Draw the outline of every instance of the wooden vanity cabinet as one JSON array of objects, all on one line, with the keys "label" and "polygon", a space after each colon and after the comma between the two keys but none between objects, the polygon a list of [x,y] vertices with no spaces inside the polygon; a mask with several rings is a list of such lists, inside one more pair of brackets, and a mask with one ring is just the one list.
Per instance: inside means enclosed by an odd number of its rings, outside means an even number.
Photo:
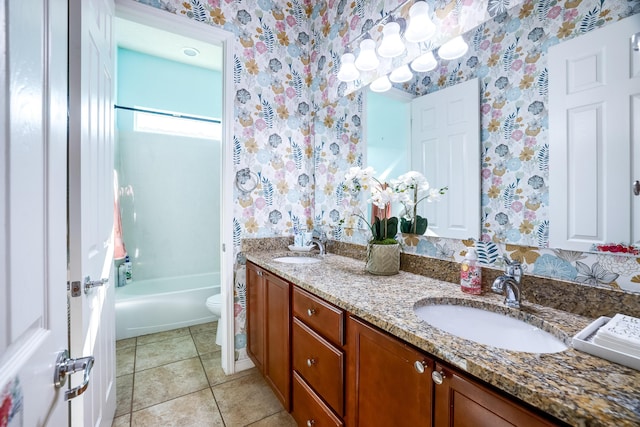
[{"label": "wooden vanity cabinet", "polygon": [[290,410],[291,376],[290,349],[290,283],[251,263],[247,262],[247,328],[248,332],[247,353],[256,366],[264,376],[285,409]]},{"label": "wooden vanity cabinet", "polygon": [[434,383],[434,427],[459,427],[463,426],[484,427],[530,427],[557,426],[563,424],[557,424],[539,416],[524,406],[495,392],[487,387],[449,368],[437,363],[435,368],[436,374],[434,379],[441,383]]},{"label": "wooden vanity cabinet", "polygon": [[350,315],[347,324],[347,346],[348,350],[347,381],[347,425],[351,427],[385,427],[390,426],[399,427],[432,426],[433,386],[431,375],[434,365],[434,361],[400,340]]},{"label": "wooden vanity cabinet", "polygon": [[396,337],[347,313],[343,310],[249,262],[247,266],[247,352],[284,406],[300,426],[397,427],[431,426],[440,427],[544,427],[565,425],[458,370],[438,362]]},{"label": "wooden vanity cabinet", "polygon": [[346,358],[342,344],[344,340],[344,311],[313,295],[293,285],[292,296],[292,346],[293,392],[292,414],[298,425],[331,426],[342,426],[345,408],[344,399],[344,381]]}]

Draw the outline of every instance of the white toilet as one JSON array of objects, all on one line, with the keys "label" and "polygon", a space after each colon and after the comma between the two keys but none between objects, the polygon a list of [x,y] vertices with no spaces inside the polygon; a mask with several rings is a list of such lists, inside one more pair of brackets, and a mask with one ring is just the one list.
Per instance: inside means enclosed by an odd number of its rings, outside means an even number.
[{"label": "white toilet", "polygon": [[223,321],[221,317],[221,307],[222,305],[221,294],[216,294],[206,299],[206,307],[210,310],[212,314],[218,318],[218,322],[216,336],[216,344],[220,346],[222,345],[222,325]]}]

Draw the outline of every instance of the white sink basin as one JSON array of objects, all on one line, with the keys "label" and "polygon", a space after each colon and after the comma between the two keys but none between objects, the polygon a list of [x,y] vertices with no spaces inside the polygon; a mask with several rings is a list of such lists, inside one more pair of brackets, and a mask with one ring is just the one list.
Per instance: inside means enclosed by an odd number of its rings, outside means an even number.
[{"label": "white sink basin", "polygon": [[321,262],[322,260],[318,258],[310,257],[290,256],[292,257],[282,257],[274,258],[273,260],[278,262],[292,264],[312,264]]},{"label": "white sink basin", "polygon": [[418,317],[431,325],[456,336],[487,345],[514,351],[534,353],[554,353],[563,351],[568,348],[563,341],[551,334],[523,321],[501,314],[482,309],[460,305],[438,304],[431,304],[413,308]]}]

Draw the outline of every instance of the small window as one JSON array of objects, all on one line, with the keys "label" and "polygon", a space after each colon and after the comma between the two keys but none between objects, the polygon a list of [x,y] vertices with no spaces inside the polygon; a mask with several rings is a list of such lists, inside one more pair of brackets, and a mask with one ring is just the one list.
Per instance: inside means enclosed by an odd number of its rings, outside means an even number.
[{"label": "small window", "polygon": [[181,117],[175,112],[176,116],[161,114],[156,114],[148,112],[134,111],[134,130],[140,132],[144,132],[165,134],[206,139],[221,140],[222,134],[222,127],[220,123],[216,123],[213,118],[203,117],[192,116],[196,118]]}]

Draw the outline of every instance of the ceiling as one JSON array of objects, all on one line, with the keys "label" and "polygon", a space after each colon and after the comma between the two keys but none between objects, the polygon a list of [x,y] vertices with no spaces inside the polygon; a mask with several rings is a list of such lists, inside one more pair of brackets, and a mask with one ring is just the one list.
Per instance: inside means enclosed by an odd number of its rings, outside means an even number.
[{"label": "ceiling", "polygon": [[[120,18],[116,18],[115,31],[117,46],[174,61],[218,71],[222,71],[222,47],[155,28],[130,21]],[[194,48],[201,52],[196,56],[187,56],[182,52],[185,47]]]}]

